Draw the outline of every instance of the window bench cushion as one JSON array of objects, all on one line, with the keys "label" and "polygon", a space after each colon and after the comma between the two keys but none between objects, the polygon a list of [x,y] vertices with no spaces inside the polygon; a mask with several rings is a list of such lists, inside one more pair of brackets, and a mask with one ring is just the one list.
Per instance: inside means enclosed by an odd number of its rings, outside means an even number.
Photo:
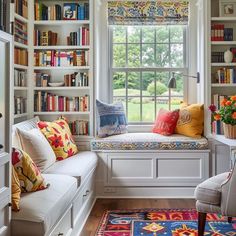
[{"label": "window bench cushion", "polygon": [[112,150],[195,150],[202,149],[200,150],[208,149],[208,143],[207,139],[203,137],[198,139],[187,137],[183,135],[175,134],[171,136],[164,136],[159,134],[151,133],[127,133],[125,134],[117,135],[104,138],[98,138],[91,141],[91,147],[93,151]]}]

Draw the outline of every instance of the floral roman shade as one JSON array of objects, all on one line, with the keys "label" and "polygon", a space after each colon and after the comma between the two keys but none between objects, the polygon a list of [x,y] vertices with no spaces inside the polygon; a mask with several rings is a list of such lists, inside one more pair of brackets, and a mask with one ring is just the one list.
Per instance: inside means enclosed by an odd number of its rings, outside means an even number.
[{"label": "floral roman shade", "polygon": [[108,21],[109,25],[161,25],[159,24],[168,25],[179,24],[186,25],[188,24],[189,8],[189,2],[187,1],[168,0],[164,1],[148,1],[142,0],[144,1],[108,1]]}]

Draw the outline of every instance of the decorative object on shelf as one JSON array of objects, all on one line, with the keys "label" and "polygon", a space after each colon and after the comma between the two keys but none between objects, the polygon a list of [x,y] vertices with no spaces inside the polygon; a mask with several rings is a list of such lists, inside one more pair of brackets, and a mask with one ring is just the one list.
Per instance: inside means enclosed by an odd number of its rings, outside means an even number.
[{"label": "decorative object on shelf", "polygon": [[59,87],[64,86],[64,82],[54,82],[52,83],[52,82],[47,84],[51,87]]},{"label": "decorative object on shelf", "polygon": [[225,51],[224,55],[224,59],[225,63],[231,63],[233,59],[233,54],[230,50],[226,50],[228,51]]},{"label": "decorative object on shelf", "polygon": [[190,78],[195,78],[197,79],[197,83],[200,83],[200,74],[198,71],[196,76],[187,75],[183,75],[185,74],[173,72],[172,75],[172,76],[169,80],[168,84],[169,92],[169,110],[171,110],[171,89],[175,89],[177,85],[176,80],[175,74],[176,75],[178,75]]},{"label": "decorative object on shelf", "polygon": [[220,120],[223,124],[223,128],[225,137],[228,138],[232,139],[236,139],[236,95],[234,96],[226,97],[221,100],[221,102],[219,110],[217,110],[217,107],[213,104],[209,106],[209,110],[212,112],[214,120],[219,122]]},{"label": "decorative object on shelf", "polygon": [[235,17],[236,15],[236,2],[233,0],[221,0],[219,1],[220,17]]}]

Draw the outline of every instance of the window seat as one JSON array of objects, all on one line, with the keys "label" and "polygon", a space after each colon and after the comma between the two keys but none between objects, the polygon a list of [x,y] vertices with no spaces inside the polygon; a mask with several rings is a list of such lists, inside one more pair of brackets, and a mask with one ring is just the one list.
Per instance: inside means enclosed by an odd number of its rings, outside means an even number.
[{"label": "window seat", "polygon": [[208,149],[208,140],[203,137],[198,139],[187,137],[183,135],[175,134],[171,136],[164,136],[159,134],[151,133],[128,133],[126,134],[117,135],[104,138],[100,138],[94,139],[91,143],[91,147],[93,151],[98,151],[107,150],[105,151],[114,150],[197,150],[201,150]]}]

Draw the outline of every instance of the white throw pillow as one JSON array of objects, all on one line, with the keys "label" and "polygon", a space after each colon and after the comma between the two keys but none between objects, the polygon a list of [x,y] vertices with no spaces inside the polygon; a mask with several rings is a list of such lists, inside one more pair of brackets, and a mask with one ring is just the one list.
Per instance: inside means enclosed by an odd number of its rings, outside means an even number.
[{"label": "white throw pillow", "polygon": [[52,164],[56,162],[56,157],[54,152],[46,138],[44,136],[39,129],[35,128],[28,131],[17,129],[17,131],[19,135],[22,148],[25,152],[29,154],[29,155],[35,163],[40,170],[42,172],[49,168]]}]

